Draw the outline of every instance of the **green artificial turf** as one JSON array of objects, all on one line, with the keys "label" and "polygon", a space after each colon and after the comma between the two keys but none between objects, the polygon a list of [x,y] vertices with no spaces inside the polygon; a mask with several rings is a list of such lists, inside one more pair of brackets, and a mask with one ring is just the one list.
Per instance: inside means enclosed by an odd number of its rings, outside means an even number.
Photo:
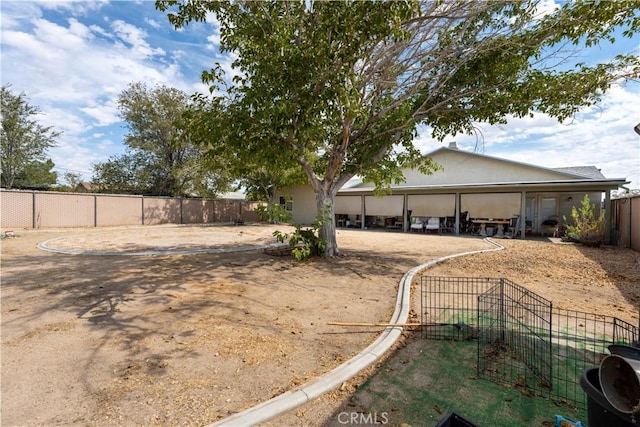
[{"label": "green artificial turf", "polygon": [[427,340],[415,340],[392,356],[356,393],[351,399],[350,406],[353,410],[367,414],[375,414],[389,425],[434,426],[450,412],[454,412],[477,426],[497,427],[502,426],[555,426],[555,415],[561,415],[586,423],[586,411],[563,405],[543,397],[537,396],[517,386],[505,387],[477,377],[476,367],[477,355],[477,341],[462,342]]}]

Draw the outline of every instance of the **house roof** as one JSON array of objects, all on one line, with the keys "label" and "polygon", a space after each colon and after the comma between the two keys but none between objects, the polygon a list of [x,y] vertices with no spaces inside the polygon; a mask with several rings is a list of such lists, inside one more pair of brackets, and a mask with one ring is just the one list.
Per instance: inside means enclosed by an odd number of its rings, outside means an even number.
[{"label": "house roof", "polygon": [[600,173],[600,169],[594,166],[561,167],[557,168],[549,168],[522,162],[491,156],[485,154],[461,150],[457,148],[445,147],[443,146],[428,153],[424,156],[432,157],[441,152],[458,152],[463,153],[468,156],[474,156],[480,158],[490,159],[496,161],[503,162],[507,164],[522,166],[528,168],[537,169],[541,171],[553,171],[562,173],[570,176],[584,178],[594,178],[607,179]]},{"label": "house roof", "polygon": [[246,198],[246,194],[240,191],[231,191],[229,192],[223,193],[219,195],[219,199],[230,200],[245,200]]},{"label": "house roof", "polygon": [[594,166],[577,166],[573,167],[568,167],[552,168],[558,171],[572,174],[582,176],[586,178],[597,179],[607,179],[601,172],[601,170]]},{"label": "house roof", "polygon": [[[468,189],[520,187],[541,188],[545,186],[560,188],[576,187],[577,185],[601,189],[614,189],[627,182],[624,178],[607,179],[596,166],[580,166],[556,168],[548,168],[471,152],[460,150],[453,146],[447,147],[441,147],[425,155],[442,165],[445,170],[436,172],[432,175],[424,175],[415,170],[407,169],[403,171],[406,181],[399,185],[390,186],[392,190],[431,190],[461,188]],[[373,183],[365,183],[360,180],[351,180],[339,192],[344,193],[351,193],[359,191],[367,191],[373,188]]]}]

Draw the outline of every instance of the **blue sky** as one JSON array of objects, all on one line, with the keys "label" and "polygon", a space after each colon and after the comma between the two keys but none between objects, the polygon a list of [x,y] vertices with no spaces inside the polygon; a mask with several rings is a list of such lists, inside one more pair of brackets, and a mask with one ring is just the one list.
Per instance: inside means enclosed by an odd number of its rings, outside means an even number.
[{"label": "blue sky", "polygon": [[[1,22],[1,84],[10,84],[14,93],[24,92],[32,105],[39,107],[43,113],[38,120],[64,133],[49,153],[61,177],[66,172],[80,173],[86,181],[91,178],[92,165],[124,151],[123,138],[126,130],[118,115],[116,97],[130,82],[143,81],[149,85],[164,84],[191,93],[198,91],[208,93],[208,89],[200,81],[201,72],[219,62],[230,72],[230,59],[218,52],[219,33],[215,23],[196,23],[179,32],[173,29],[163,13],[155,10],[153,1],[4,1],[0,2]],[[563,124],[543,114],[524,119],[511,119],[507,125],[499,126],[478,125],[482,137],[463,135],[452,136],[442,143],[432,140],[426,131],[421,134],[415,143],[426,153],[455,140],[460,148],[502,158],[549,167],[596,165],[607,178],[628,178],[631,188],[640,188],[640,137],[632,129],[640,120],[640,82],[614,86],[597,106],[588,107]],[[615,45],[606,44],[580,54],[587,63],[606,60],[618,53],[640,54],[640,40],[618,38]],[[544,0],[545,7],[553,7],[553,0]]]}]

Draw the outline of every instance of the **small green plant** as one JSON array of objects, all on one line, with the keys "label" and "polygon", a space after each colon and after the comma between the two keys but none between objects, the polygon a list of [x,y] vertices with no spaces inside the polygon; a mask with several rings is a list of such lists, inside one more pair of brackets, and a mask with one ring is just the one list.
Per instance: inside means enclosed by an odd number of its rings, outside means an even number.
[{"label": "small green plant", "polygon": [[274,231],[274,235],[279,243],[288,243],[292,250],[292,254],[298,261],[302,261],[314,256],[322,256],[326,247],[326,240],[319,236],[319,231],[324,223],[331,219],[327,212],[331,212],[329,207],[324,212],[320,213],[312,225],[306,228],[299,224],[295,225],[295,230],[291,233],[284,233],[280,231]]},{"label": "small green plant", "polygon": [[285,205],[270,202],[266,204],[259,204],[255,209],[261,221],[272,223],[287,223],[291,221],[292,217],[291,213],[287,211]]},{"label": "small green plant", "polygon": [[[604,212],[600,212],[600,216],[596,217],[595,212],[595,204],[592,204],[586,193],[579,209],[574,206],[572,208],[571,217],[574,224],[567,224],[566,229],[567,234],[571,239],[588,246],[593,246],[597,247],[601,245],[604,239]],[[567,222],[566,217],[563,217],[566,224]]]}]

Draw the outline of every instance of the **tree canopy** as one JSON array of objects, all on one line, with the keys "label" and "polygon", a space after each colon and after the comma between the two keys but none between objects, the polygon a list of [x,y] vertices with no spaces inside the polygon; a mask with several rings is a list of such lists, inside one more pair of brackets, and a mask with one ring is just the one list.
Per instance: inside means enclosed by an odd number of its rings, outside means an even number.
[{"label": "tree canopy", "polygon": [[127,122],[128,132],[125,137],[125,144],[128,150],[125,154],[113,156],[106,162],[94,165],[94,175],[92,181],[100,191],[176,196],[190,195],[213,196],[222,191],[226,191],[229,185],[229,178],[213,157],[205,153],[208,144],[194,145],[185,130],[188,122],[185,113],[191,101],[187,94],[175,88],[160,85],[150,88],[140,81],[131,84],[118,96],[118,104],[121,117]]},{"label": "tree canopy", "polygon": [[[203,80],[211,85],[212,98],[200,98],[199,132],[222,143],[214,149],[227,151],[240,163],[264,165],[283,170],[297,164],[316,194],[318,213],[331,212],[336,192],[356,174],[382,188],[403,181],[402,168],[411,167],[431,174],[438,166],[420,153],[413,143],[419,123],[429,126],[438,140],[462,132],[473,132],[475,122],[504,123],[508,115],[521,117],[537,110],[562,120],[598,100],[616,79],[637,77],[640,68],[637,56],[618,56],[605,64],[572,63],[569,51],[596,44],[603,39],[611,39],[619,28],[630,38],[640,29],[639,2],[573,1],[548,14],[540,13],[538,1],[488,1],[318,2],[305,0],[292,2],[237,2],[158,0],[156,5],[176,28],[215,16],[220,26],[220,49],[234,57],[233,66],[238,75],[227,81],[219,64],[203,74]],[[329,220],[319,231],[327,241],[325,256],[338,254],[333,223]]]},{"label": "tree canopy", "polygon": [[34,117],[41,113],[38,107],[30,105],[24,92],[16,95],[11,92],[9,84],[0,88],[1,110],[0,154],[1,178],[1,185],[7,189],[20,188],[46,187],[56,183],[57,173],[50,170],[54,167],[53,161],[46,158],[47,149],[55,145],[56,138],[60,136],[60,132],[53,131],[53,126],[42,126]]}]

